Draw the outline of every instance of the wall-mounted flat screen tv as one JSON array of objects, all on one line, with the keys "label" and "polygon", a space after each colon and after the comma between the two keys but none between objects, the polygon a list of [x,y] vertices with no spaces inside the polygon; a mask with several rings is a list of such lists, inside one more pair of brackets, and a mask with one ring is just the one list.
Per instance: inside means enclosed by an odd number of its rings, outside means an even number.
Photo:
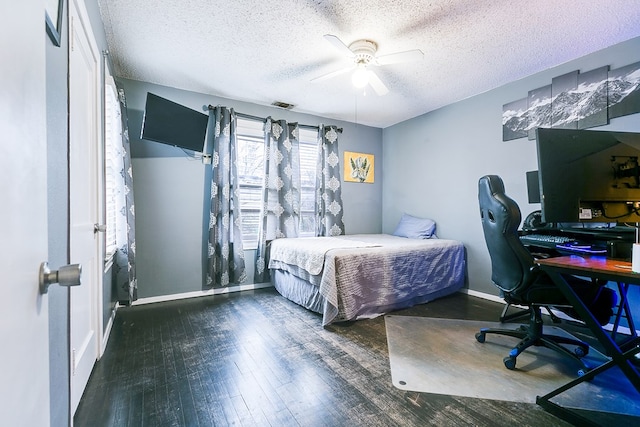
[{"label": "wall-mounted flat screen tv", "polygon": [[545,223],[577,222],[609,222],[636,223],[640,222],[640,133],[622,132],[538,128],[537,133],[537,145],[542,215]]},{"label": "wall-mounted flat screen tv", "polygon": [[202,152],[204,147],[208,116],[202,113],[161,97],[152,93],[147,93],[141,135],[141,139],[153,141],[178,147],[196,152]]}]

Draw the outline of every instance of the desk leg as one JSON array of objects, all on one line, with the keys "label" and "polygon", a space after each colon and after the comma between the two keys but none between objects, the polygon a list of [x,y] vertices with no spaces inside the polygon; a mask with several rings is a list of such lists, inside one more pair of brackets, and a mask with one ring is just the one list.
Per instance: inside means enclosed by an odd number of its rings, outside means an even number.
[{"label": "desk leg", "polygon": [[582,376],[575,379],[563,386],[543,396],[536,396],[536,403],[548,412],[549,412],[575,425],[586,426],[598,426],[596,424],[572,410],[563,407],[549,400],[554,397],[568,390],[585,381],[589,381],[599,374],[614,366],[613,361],[609,361],[589,371]]},{"label": "desk leg", "polygon": [[618,290],[620,297],[620,299],[615,316],[612,332],[612,337],[615,342],[621,318],[623,317],[627,319],[628,326],[630,330],[630,338],[620,346],[623,347],[628,343],[626,342],[632,341],[638,337],[633,318],[629,305],[627,297],[629,285],[625,283],[617,282]]},{"label": "desk leg", "polygon": [[[573,410],[565,408],[551,401],[552,398],[570,389],[583,382],[592,380],[594,377],[616,365],[613,359],[589,371],[582,376],[575,379],[557,389],[552,391],[545,395],[536,397],[536,403],[547,411],[575,425],[586,426],[597,426],[597,424],[582,416]],[[640,351],[637,347],[625,353],[625,356],[631,357]]]},{"label": "desk leg", "polygon": [[613,340],[615,341],[621,318],[623,317],[623,310],[626,316],[628,313],[626,310],[626,306],[627,286],[623,283],[617,282],[618,289],[620,297],[620,300],[617,308],[617,312],[615,314],[615,318],[611,335]]},{"label": "desk leg", "polygon": [[[584,374],[561,387],[545,395],[536,397],[536,403],[547,411],[575,425],[588,426],[597,425],[573,410],[554,403],[549,400],[581,383],[592,379],[599,374],[615,366],[619,367],[636,389],[640,392],[640,376],[637,370],[630,360],[640,349],[636,346],[624,352],[612,338],[614,334],[610,336],[601,326],[582,301],[576,294],[561,273],[557,269],[545,269],[549,276],[567,299],[604,348],[606,353],[610,356],[610,360]],[[635,338],[626,343],[638,341]]]},{"label": "desk leg", "polygon": [[548,269],[547,272],[553,281],[570,303],[604,348],[607,355],[612,358],[613,363],[620,368],[636,389],[640,392],[640,373],[631,361],[629,356],[624,354],[621,349],[611,337],[601,326],[579,297],[576,294],[559,271]]}]

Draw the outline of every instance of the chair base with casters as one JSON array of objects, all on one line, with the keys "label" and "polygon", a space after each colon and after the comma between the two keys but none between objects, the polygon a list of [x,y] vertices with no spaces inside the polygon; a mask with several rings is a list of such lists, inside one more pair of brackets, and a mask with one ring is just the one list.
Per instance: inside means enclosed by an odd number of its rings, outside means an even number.
[{"label": "chair base with casters", "polygon": [[[585,342],[572,338],[546,334],[543,333],[543,324],[541,310],[540,306],[532,305],[529,310],[530,316],[529,326],[522,325],[516,329],[494,328],[482,328],[475,336],[476,340],[481,343],[485,342],[487,334],[495,334],[509,336],[517,338],[521,340],[510,352],[503,360],[505,367],[511,370],[515,369],[517,357],[526,349],[532,346],[544,346],[565,355],[569,356],[580,363],[582,368],[578,370],[578,375],[581,376],[592,369],[581,359],[589,353],[589,345]],[[569,345],[574,346],[573,351],[563,345]]]},{"label": "chair base with casters", "polygon": [[[507,303],[503,309],[499,318],[500,323],[503,323],[526,316],[530,315],[530,309],[522,309],[519,311],[507,314],[509,309],[513,304]],[[553,313],[550,308],[545,306],[545,308],[553,323],[559,323],[561,322],[560,318]]]}]

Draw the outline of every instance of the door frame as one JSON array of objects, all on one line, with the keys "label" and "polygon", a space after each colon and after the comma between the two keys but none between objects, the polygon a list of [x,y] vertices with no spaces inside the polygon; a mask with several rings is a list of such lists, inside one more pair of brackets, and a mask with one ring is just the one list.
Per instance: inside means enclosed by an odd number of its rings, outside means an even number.
[{"label": "door frame", "polygon": [[[93,173],[90,201],[94,214],[93,221],[97,224],[104,224],[103,165],[104,161],[103,136],[103,110],[102,103],[103,91],[103,81],[102,56],[97,44],[86,7],[82,0],[70,0],[69,5],[68,21],[69,35],[69,58],[71,58],[76,31],[82,31],[88,42],[95,68],[92,84],[95,95],[95,103],[92,107],[93,122],[95,126],[91,129],[92,139],[96,144],[91,149],[93,153],[90,158],[96,163],[91,166]],[[105,347],[104,340],[102,311],[104,268],[104,233],[97,233],[94,244],[94,252],[96,267],[94,276],[84,281],[83,286],[91,285],[91,321],[95,336],[94,342],[96,358],[92,365],[100,358]],[[70,355],[70,385],[74,374],[75,359],[70,341],[69,349]],[[73,403],[73,391],[70,387],[70,416],[72,421],[76,408]],[[69,333],[71,332],[72,308],[70,303],[68,307]],[[69,233],[69,242],[73,242],[71,218],[70,216]],[[69,202],[73,204],[73,195],[69,193]],[[69,121],[70,127],[73,119],[70,114]],[[69,91],[72,85],[70,74]],[[69,93],[69,103],[73,102]],[[69,59],[69,68],[71,68],[71,59]],[[69,160],[73,156],[69,153]],[[73,167],[70,162],[69,168]]]}]

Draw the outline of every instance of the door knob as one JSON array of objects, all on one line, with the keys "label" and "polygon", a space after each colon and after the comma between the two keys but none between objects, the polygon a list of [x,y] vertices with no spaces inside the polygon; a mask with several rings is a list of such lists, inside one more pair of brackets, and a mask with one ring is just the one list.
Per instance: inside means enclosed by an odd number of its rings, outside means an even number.
[{"label": "door knob", "polygon": [[106,228],[107,229],[105,224],[101,224],[95,223],[94,226],[94,233],[102,232],[106,232]]},{"label": "door knob", "polygon": [[39,279],[40,292],[43,294],[47,293],[49,285],[56,283],[62,286],[77,286],[81,284],[81,276],[82,268],[80,264],[73,264],[60,267],[59,270],[53,271],[49,270],[48,262],[44,262],[40,264]]}]

